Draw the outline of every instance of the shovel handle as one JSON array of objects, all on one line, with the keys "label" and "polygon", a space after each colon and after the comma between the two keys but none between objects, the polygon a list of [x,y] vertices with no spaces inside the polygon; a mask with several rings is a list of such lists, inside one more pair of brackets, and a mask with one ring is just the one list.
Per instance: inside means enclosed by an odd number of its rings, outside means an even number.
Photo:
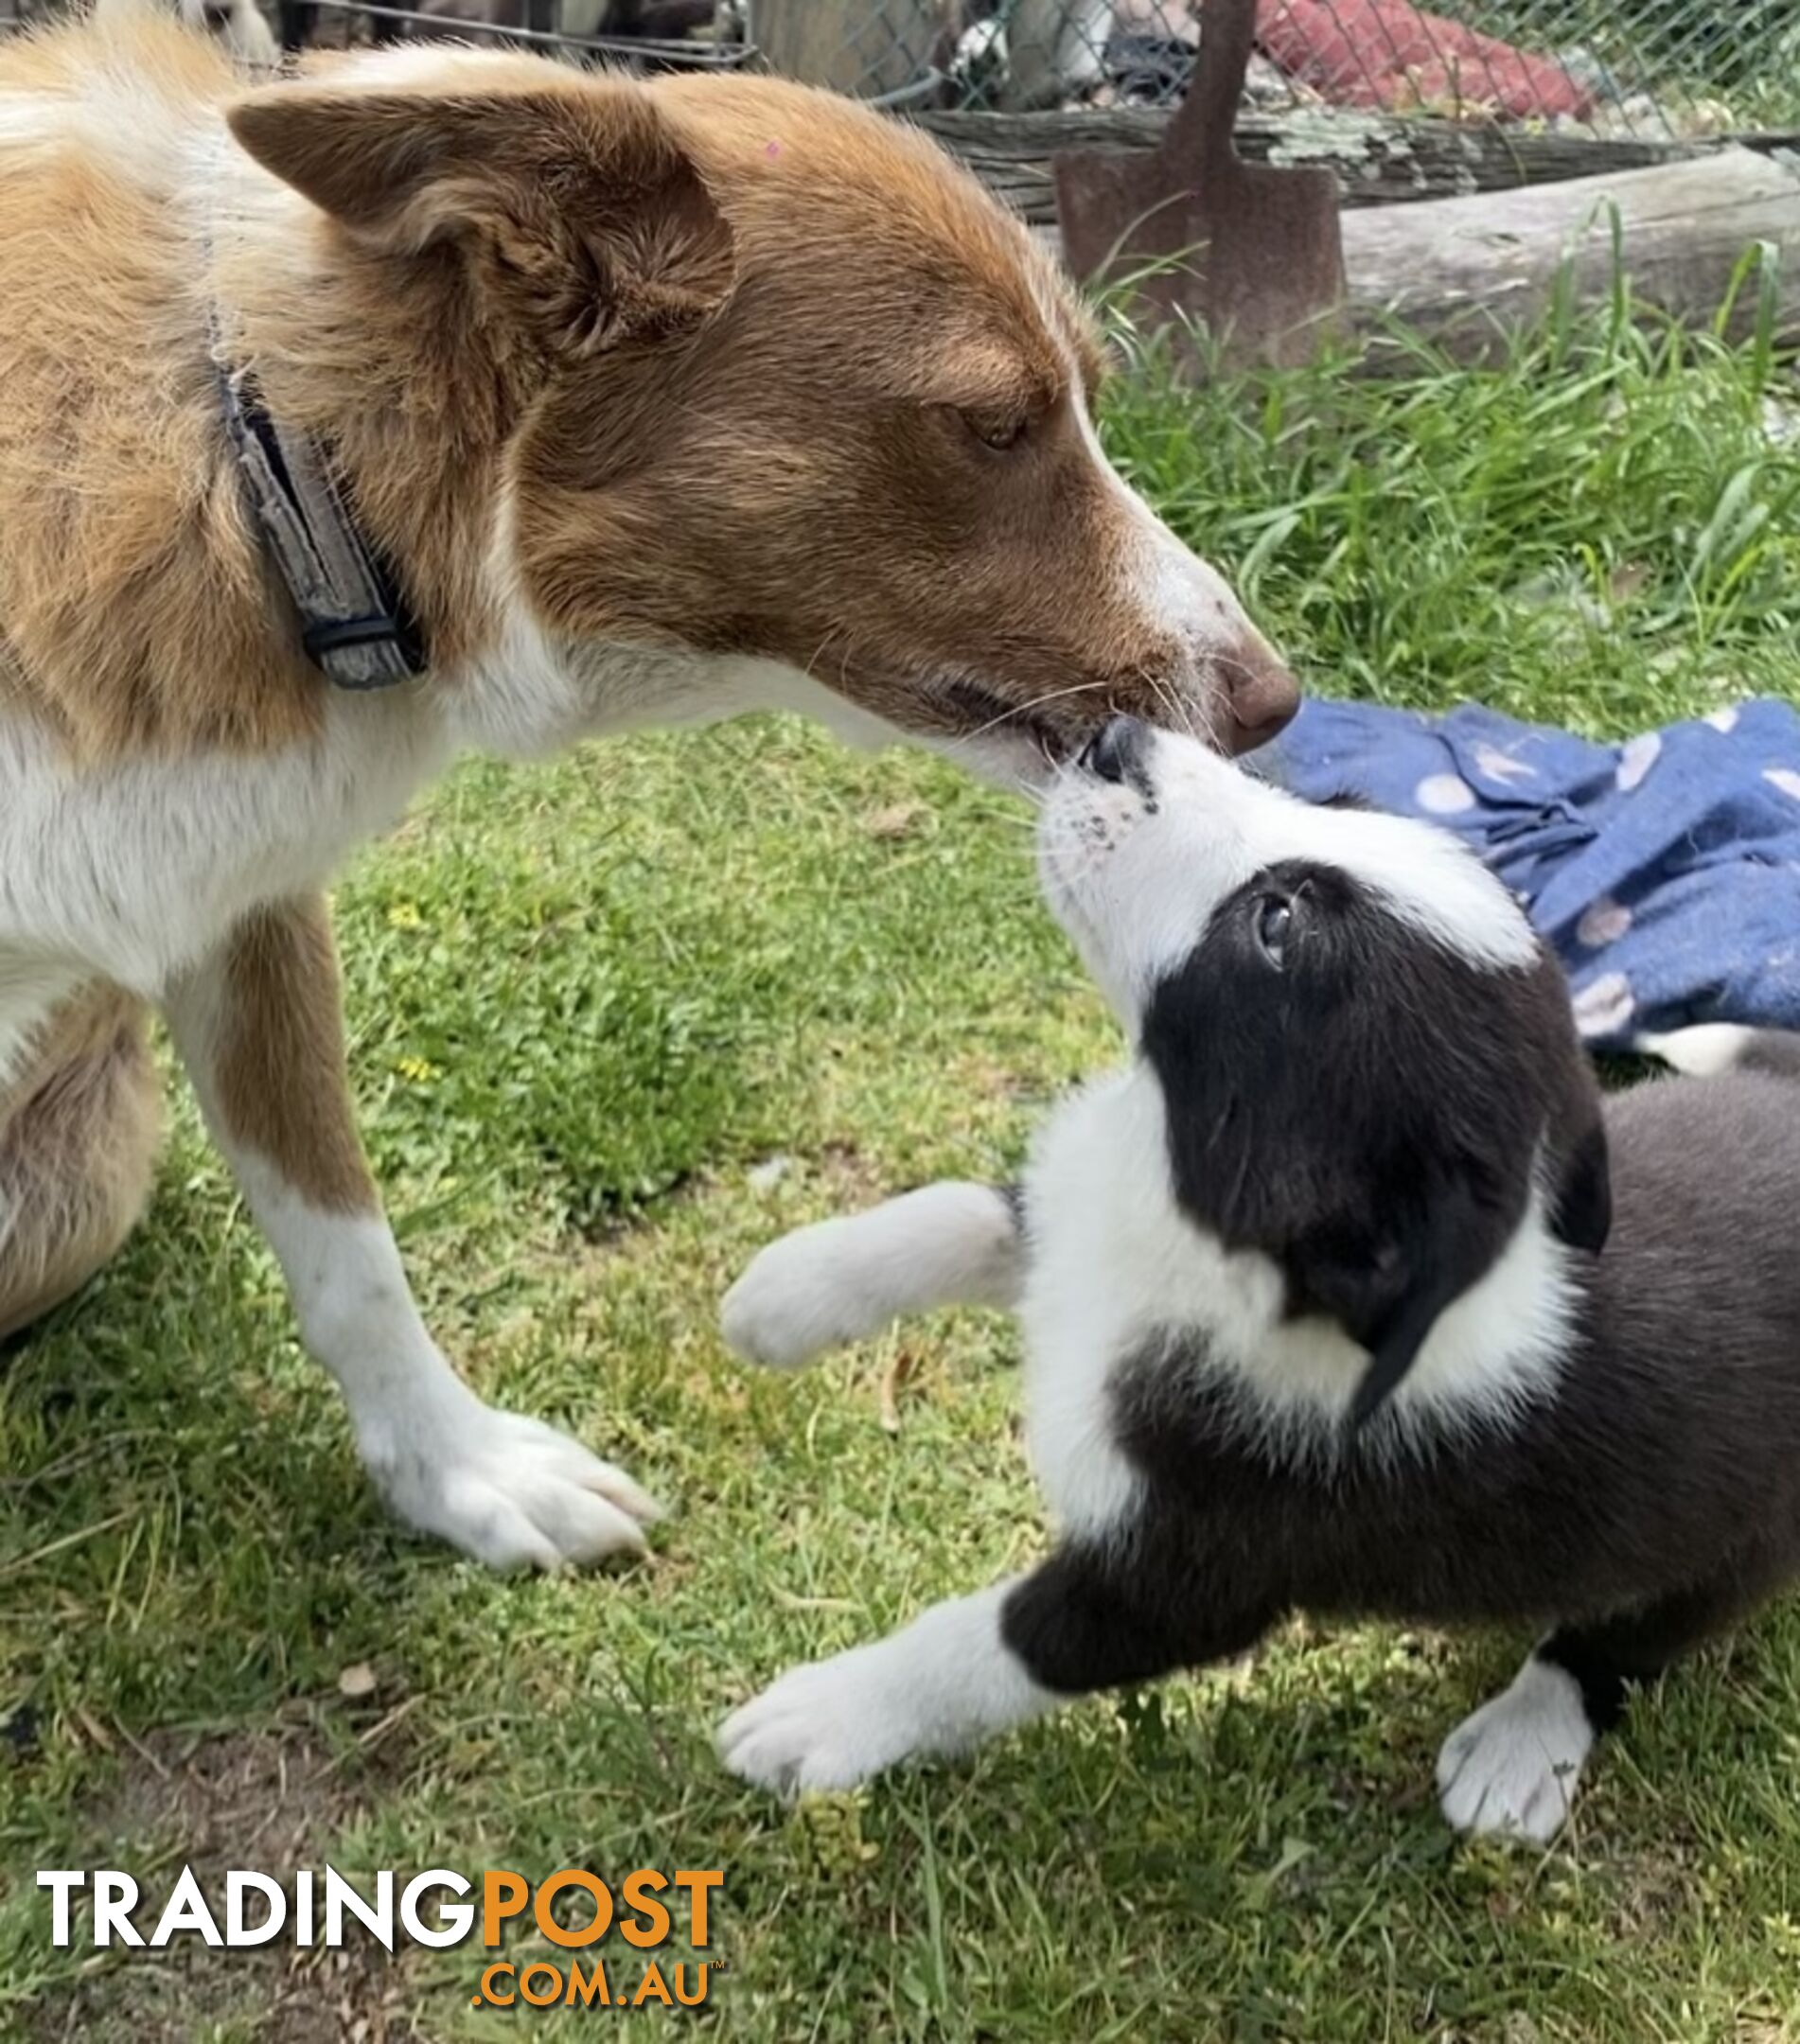
[{"label": "shovel handle", "polygon": [[1197,160],[1206,167],[1233,160],[1233,132],[1254,44],[1258,0],[1206,0],[1200,15],[1201,41],[1194,74],[1188,92],[1165,132],[1161,149],[1174,159]]}]

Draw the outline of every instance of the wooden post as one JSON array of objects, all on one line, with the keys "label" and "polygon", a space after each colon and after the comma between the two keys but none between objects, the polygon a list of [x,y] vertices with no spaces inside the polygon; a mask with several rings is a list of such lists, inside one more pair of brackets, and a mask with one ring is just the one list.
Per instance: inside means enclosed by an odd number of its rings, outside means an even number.
[{"label": "wooden post", "polygon": [[753,41],[770,69],[784,76],[864,97],[899,91],[922,77],[931,62],[940,30],[940,9],[933,0],[751,0],[750,26]]}]

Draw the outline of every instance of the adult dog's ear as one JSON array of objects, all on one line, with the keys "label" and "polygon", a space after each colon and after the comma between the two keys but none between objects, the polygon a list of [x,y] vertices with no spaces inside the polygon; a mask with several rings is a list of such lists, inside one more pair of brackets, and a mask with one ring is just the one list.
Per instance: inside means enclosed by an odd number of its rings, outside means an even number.
[{"label": "adult dog's ear", "polygon": [[238,99],[226,116],[236,139],[256,161],[320,208],[356,240],[402,256],[450,245],[460,251],[488,308],[530,325],[556,349],[581,354],[691,331],[725,303],[733,280],[733,237],[696,167],[646,94],[627,80],[590,78],[474,92],[432,89],[378,91],[320,84],[274,85]]},{"label": "adult dog's ear", "polygon": [[1612,1208],[1608,1142],[1604,1123],[1596,1105],[1595,1118],[1583,1131],[1562,1162],[1551,1218],[1554,1232],[1564,1243],[1597,1254],[1603,1247],[1611,1228]]}]

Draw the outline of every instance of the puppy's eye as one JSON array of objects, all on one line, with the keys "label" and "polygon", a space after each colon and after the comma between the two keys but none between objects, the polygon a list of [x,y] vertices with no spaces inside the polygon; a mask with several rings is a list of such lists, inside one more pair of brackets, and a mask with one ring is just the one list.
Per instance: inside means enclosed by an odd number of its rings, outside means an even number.
[{"label": "puppy's eye", "polygon": [[1253,925],[1257,944],[1271,966],[1278,971],[1284,970],[1286,941],[1293,916],[1292,903],[1287,897],[1271,895],[1262,898],[1257,905]]},{"label": "puppy's eye", "polygon": [[1030,426],[1030,417],[1022,414],[1006,418],[965,412],[962,415],[965,427],[983,446],[997,452],[1009,451],[1020,446],[1026,438]]}]

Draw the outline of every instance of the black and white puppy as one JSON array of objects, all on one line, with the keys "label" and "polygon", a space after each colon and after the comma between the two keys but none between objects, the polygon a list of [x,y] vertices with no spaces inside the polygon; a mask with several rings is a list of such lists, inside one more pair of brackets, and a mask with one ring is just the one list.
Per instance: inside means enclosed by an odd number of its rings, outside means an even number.
[{"label": "black and white puppy", "polygon": [[754,1360],[786,1366],[908,1312],[956,1300],[1016,1305],[1026,1338],[1030,1454],[1057,1526],[1053,1552],[1028,1576],[934,1608],[891,1638],[790,1672],[724,1722],[720,1752],[736,1773],[781,1790],[846,1787],[910,1753],[958,1750],[1072,1696],[1242,1653],[1288,1612],[1533,1625],[1544,1635],[1512,1683],[1449,1735],[1437,1770],[1444,1814],[1457,1828],[1549,1838],[1565,1817],[1579,1770],[1632,1680],[1649,1677],[1800,1572],[1800,1108],[1792,1039],[1701,1028],[1666,1041],[1668,1060],[1730,1076],[1651,1083],[1603,1105],[1572,1025],[1563,978],[1506,889],[1450,836],[1406,819],[1302,805],[1187,741],[1118,720],[1047,802],[1039,846],[1047,897],[1131,1032],[1132,1063],[1068,1101],[1043,1131],[1019,1190],[945,1183],[791,1235],[761,1254],[724,1302],[726,1339]]}]

